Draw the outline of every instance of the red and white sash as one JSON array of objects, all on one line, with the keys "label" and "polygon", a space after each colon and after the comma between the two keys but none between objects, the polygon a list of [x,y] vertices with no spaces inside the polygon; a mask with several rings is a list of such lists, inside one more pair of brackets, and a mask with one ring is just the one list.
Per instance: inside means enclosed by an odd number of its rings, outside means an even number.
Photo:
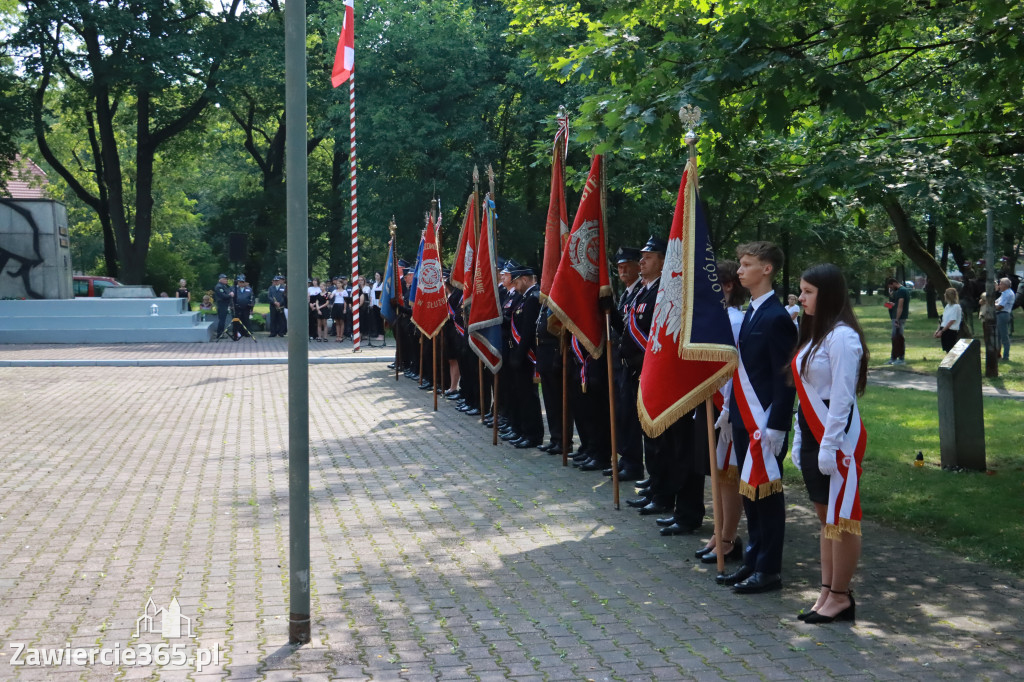
[{"label": "red and white sash", "polygon": [[732,388],[741,414],[742,422],[750,439],[740,478],[740,492],[749,499],[755,500],[783,491],[781,471],[778,462],[769,449],[762,447],[762,434],[766,434],[768,420],[771,408],[764,410],[750,382],[741,358],[733,377]]},{"label": "red and white sash", "polygon": [[[859,480],[861,475],[867,435],[856,402],[854,402],[852,416],[841,446],[837,451],[838,471],[830,477],[829,500],[824,533],[827,539],[841,539],[842,531],[860,535],[862,515],[859,498]],[[803,383],[798,370],[797,357],[793,358],[791,367],[799,397],[801,411],[815,439],[820,443],[824,436],[828,409],[813,387]]]}]

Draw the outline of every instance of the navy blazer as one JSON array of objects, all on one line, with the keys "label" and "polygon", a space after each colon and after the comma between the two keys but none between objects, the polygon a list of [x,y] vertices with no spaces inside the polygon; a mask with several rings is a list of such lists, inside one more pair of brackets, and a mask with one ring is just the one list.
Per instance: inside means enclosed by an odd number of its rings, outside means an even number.
[{"label": "navy blazer", "polygon": [[[741,331],[738,342],[739,354],[758,399],[765,410],[771,407],[767,427],[775,430],[787,431],[791,428],[796,391],[789,364],[798,339],[795,325],[778,298],[774,295],[767,299],[755,313],[750,322]],[[736,401],[736,392],[734,388],[730,402],[730,412],[733,423],[738,424],[741,418]]]}]

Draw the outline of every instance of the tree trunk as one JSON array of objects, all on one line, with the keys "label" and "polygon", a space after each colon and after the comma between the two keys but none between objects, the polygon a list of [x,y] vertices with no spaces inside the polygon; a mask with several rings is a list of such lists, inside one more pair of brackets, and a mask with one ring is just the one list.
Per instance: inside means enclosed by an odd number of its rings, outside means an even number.
[{"label": "tree trunk", "polygon": [[944,291],[949,285],[948,277],[932,255],[925,247],[916,231],[911,226],[909,218],[899,200],[895,195],[887,194],[882,197],[883,205],[897,234],[901,251],[916,265],[923,271],[933,286]]},{"label": "tree trunk", "polygon": [[[939,317],[936,305],[936,289],[930,277],[926,284],[925,290],[926,294],[926,305],[927,317],[930,319],[938,319]],[[933,215],[929,214],[927,220],[928,231],[927,234],[927,250],[929,254],[935,254],[937,235],[937,229],[936,222]],[[940,264],[940,268],[945,272],[944,264]]]}]

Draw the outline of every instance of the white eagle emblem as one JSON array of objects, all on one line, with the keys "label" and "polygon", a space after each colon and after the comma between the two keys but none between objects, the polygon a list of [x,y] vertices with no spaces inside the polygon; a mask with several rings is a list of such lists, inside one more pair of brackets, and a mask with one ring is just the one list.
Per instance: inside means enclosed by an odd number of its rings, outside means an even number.
[{"label": "white eagle emblem", "polygon": [[465,253],[464,264],[464,272],[468,273],[473,274],[473,270],[474,260],[473,262],[474,251],[472,247],[467,244]]},{"label": "white eagle emblem", "polygon": [[568,245],[570,264],[585,281],[598,282],[599,265],[598,256],[599,245],[598,240],[598,220],[590,220],[583,223],[570,237]]},{"label": "white eagle emblem", "polygon": [[656,300],[650,335],[652,352],[657,353],[662,349],[661,339],[663,335],[670,337],[677,347],[682,323],[682,292],[683,288],[682,269],[682,248],[681,239],[673,238],[668,242],[663,272]]},{"label": "white eagle emblem", "polygon": [[418,288],[420,292],[427,293],[434,293],[440,290],[443,280],[441,266],[437,259],[426,259],[422,264],[418,281]]}]

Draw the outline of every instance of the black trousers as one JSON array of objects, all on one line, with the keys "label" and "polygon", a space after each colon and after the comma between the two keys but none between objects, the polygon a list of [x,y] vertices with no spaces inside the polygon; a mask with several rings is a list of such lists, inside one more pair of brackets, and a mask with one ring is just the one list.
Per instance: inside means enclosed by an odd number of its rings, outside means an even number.
[{"label": "black trousers", "polygon": [[[611,424],[608,391],[606,359],[602,357],[598,359],[590,359],[588,363],[585,392],[577,379],[573,384],[578,392],[573,405],[573,414],[576,421],[576,425],[587,453],[600,464],[611,465]],[[574,363],[570,370],[579,376],[579,368]]]},{"label": "black trousers", "polygon": [[[563,397],[562,372],[561,367],[555,367],[540,373],[541,383],[541,389],[548,428],[550,442],[561,446],[563,438],[563,411],[562,407]],[[571,428],[572,420],[570,415],[569,422]]]},{"label": "black trousers", "polygon": [[643,470],[644,439],[638,412],[637,399],[639,388],[639,371],[627,368],[620,362],[615,372],[617,440],[617,449],[622,459],[620,468],[638,472]]},{"label": "black trousers", "polygon": [[272,303],[270,307],[269,324],[269,331],[271,335],[280,336],[284,336],[288,330],[283,308],[279,308]]},{"label": "black trousers", "polygon": [[[781,573],[783,548],[785,531],[785,499],[783,491],[752,501],[744,496],[743,501],[744,509],[748,522],[749,543],[746,549],[745,564],[753,570],[768,573]],[[733,421],[733,445],[737,454],[739,467],[742,472],[749,443],[749,436],[736,416]],[[783,465],[784,455],[776,458],[780,471]],[[786,452],[788,445],[788,436],[782,448],[782,453]]]}]

